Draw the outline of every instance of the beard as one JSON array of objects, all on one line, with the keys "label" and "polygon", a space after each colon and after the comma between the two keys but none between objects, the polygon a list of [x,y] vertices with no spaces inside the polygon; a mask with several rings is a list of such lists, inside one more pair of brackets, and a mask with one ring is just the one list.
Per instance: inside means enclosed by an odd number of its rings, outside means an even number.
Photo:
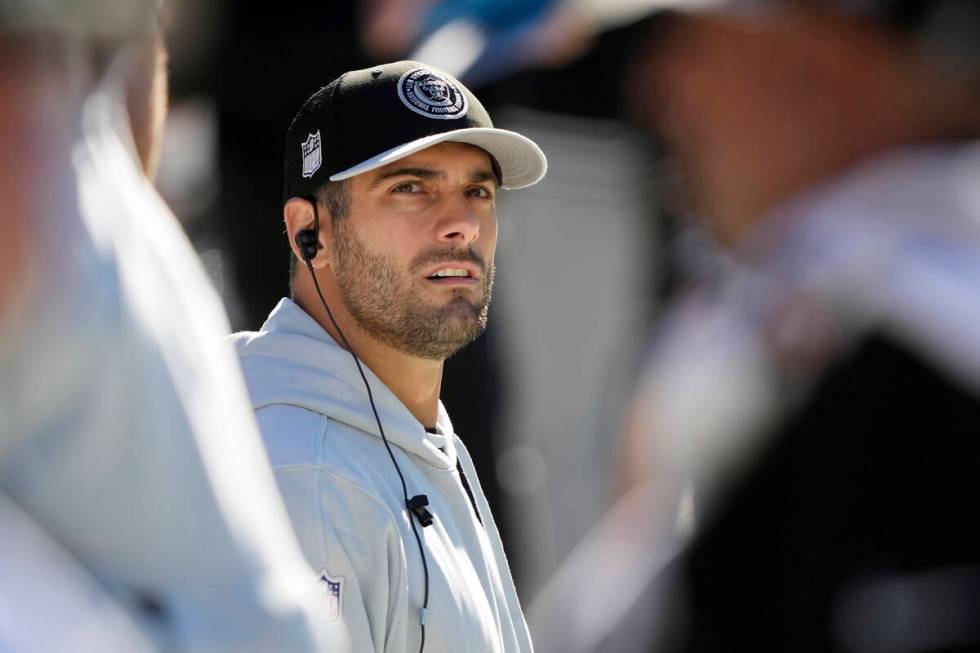
[{"label": "beard", "polygon": [[[372,337],[398,350],[420,358],[442,361],[476,339],[485,330],[495,273],[493,261],[488,266],[474,250],[449,250],[437,248],[421,253],[412,260],[407,271],[401,271],[391,257],[369,252],[350,230],[346,220],[335,221],[333,249],[335,265],[334,273],[341,297],[354,320]],[[461,261],[476,263],[482,271],[482,293],[463,288],[453,289],[451,299],[443,305],[434,305],[427,302],[414,282],[418,271],[426,266],[445,261]]]}]

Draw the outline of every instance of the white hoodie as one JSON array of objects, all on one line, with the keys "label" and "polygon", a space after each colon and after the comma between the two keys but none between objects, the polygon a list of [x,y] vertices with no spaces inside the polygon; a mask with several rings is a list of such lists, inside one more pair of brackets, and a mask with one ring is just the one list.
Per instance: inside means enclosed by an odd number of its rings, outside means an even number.
[{"label": "white hoodie", "polygon": [[[353,651],[417,652],[421,639],[420,615],[425,587],[422,560],[410,525],[399,477],[380,437],[365,388],[350,353],[338,346],[318,324],[290,299],[282,299],[258,333],[248,332],[234,335],[253,404],[282,495],[308,561],[318,572],[323,591],[321,611],[325,620],[342,619],[349,630]],[[425,617],[426,653],[529,652],[533,649],[498,533],[470,458],[440,402],[436,434],[429,433],[378,377],[365,367],[382,425],[403,474],[409,495],[426,494],[435,522],[420,530],[428,566],[430,604]],[[459,468],[469,482],[473,502],[464,487]]]}]

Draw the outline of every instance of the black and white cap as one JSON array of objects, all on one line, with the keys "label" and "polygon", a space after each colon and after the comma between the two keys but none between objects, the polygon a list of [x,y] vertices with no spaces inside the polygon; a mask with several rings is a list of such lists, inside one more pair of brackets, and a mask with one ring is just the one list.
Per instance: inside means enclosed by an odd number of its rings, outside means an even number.
[{"label": "black and white cap", "polygon": [[487,112],[477,98],[458,81],[447,73],[414,61],[400,61],[344,74],[312,95],[301,107],[287,132],[285,162],[284,200],[307,196],[328,180],[339,181],[391,163],[435,144],[448,141],[472,144],[481,148],[491,155],[502,188],[521,188],[537,183],[546,173],[547,161],[543,152],[532,140],[516,132],[495,128]]}]

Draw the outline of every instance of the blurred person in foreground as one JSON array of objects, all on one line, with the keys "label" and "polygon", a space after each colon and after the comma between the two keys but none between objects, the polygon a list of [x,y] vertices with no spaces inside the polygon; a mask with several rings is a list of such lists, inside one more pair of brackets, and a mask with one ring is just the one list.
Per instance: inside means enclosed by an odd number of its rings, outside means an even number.
[{"label": "blurred person in foreground", "polygon": [[283,496],[307,559],[320,573],[321,584],[339,603],[329,616],[348,625],[354,651],[527,652],[533,649],[500,538],[468,453],[440,401],[444,360],[479,336],[485,328],[493,283],[497,232],[496,201],[498,190],[528,187],[543,178],[548,164],[538,145],[522,135],[495,127],[478,99],[449,74],[413,61],[402,61],[345,73],[312,95],[300,109],[287,133],[283,217],[292,252],[291,297],[281,299],[259,331],[235,336],[253,404]]},{"label": "blurred person in foreground", "polygon": [[0,526],[4,543],[0,558],[0,649],[7,651],[314,651],[318,618],[304,608],[316,588],[289,525],[265,457],[232,348],[219,340],[229,329],[219,301],[185,235],[150,183],[166,107],[165,61],[156,3],[148,0],[26,1],[0,0],[0,412]]},{"label": "blurred person in foreground", "polygon": [[[633,451],[645,451],[647,481],[627,496],[572,558],[531,612],[539,651],[773,651],[926,652],[980,650],[980,524],[975,503],[980,487],[980,134],[980,3],[954,0],[668,3],[681,8],[713,4],[711,11],[658,16],[637,61],[632,91],[648,123],[666,143],[683,212],[703,221],[726,247],[728,261],[714,277],[678,297],[658,330],[633,414]],[[569,594],[584,572],[596,580],[588,593]]]}]

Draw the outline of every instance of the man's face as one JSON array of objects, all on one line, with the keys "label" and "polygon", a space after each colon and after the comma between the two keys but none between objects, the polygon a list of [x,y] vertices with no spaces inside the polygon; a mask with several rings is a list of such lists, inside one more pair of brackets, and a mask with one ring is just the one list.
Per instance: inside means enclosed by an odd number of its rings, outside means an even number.
[{"label": "man's face", "polygon": [[494,275],[494,258],[497,230],[495,203],[497,184],[488,154],[475,147],[458,143],[441,143],[384,167],[353,177],[350,182],[350,209],[346,218],[333,223],[333,269],[342,299],[355,321],[375,338],[399,350],[422,358],[443,360],[479,336],[485,328]]}]

